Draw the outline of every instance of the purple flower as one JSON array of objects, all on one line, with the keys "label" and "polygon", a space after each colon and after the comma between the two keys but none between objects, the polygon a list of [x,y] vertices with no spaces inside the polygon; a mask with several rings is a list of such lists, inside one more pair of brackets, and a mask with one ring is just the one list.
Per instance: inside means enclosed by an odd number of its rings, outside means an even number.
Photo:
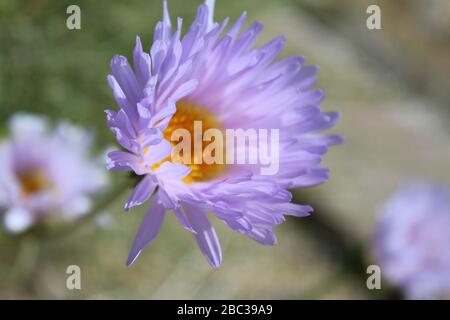
[{"label": "purple flower", "polygon": [[376,236],[374,244],[374,251],[382,273],[391,283],[403,289],[408,298],[416,299],[437,298],[450,293],[450,253],[448,247],[450,240],[450,196],[448,188],[440,185],[424,184],[411,184],[404,186],[388,201],[383,210],[376,231]]},{"label": "purple flower", "polygon": [[[285,214],[300,217],[306,216],[313,210],[310,206],[291,203],[291,194],[287,189],[317,185],[328,180],[328,170],[320,165],[323,154],[327,152],[329,146],[342,142],[338,136],[320,136],[317,132],[330,128],[337,122],[338,113],[321,112],[319,105],[324,97],[322,90],[310,88],[315,82],[317,68],[305,66],[302,57],[290,57],[274,62],[284,45],[285,37],[279,37],[256,49],[251,49],[264,27],[256,21],[246,30],[242,31],[247,15],[243,14],[227,29],[228,19],[219,24],[213,21],[213,0],[198,8],[196,17],[185,36],[181,35],[182,19],[178,18],[176,27],[172,28],[166,1],[164,1],[163,21],[157,23],[150,52],[144,52],[139,37],[133,52],[134,71],[124,56],[115,56],[111,62],[112,75],[108,75],[108,81],[120,111],[107,111],[108,124],[124,150],[109,153],[108,166],[110,170],[131,171],[143,177],[125,205],[125,210],[144,203],[154,194],[153,200],[134,241],[127,263],[131,264],[146,245],[155,238],[167,211],[173,211],[183,227],[194,235],[200,248],[208,262],[216,269],[221,263],[222,255],[218,237],[206,214],[210,212],[234,230],[264,245],[273,245],[277,242],[272,228],[284,221]],[[187,156],[188,162],[180,160],[181,154],[174,158],[173,134],[180,129],[195,137],[195,121],[202,121],[202,134],[215,127],[221,132],[228,130],[278,130],[279,165],[272,175],[262,174],[262,163],[228,164],[219,162],[210,164],[194,162],[206,149],[205,144]],[[232,156],[241,156],[243,151],[237,148]],[[259,151],[250,149],[252,156]],[[219,142],[219,150],[226,147]]]},{"label": "purple flower", "polygon": [[42,117],[23,114],[17,114],[10,121],[10,137],[0,142],[0,216],[6,229],[11,232],[19,232],[23,231],[39,220],[55,215],[65,218],[75,218],[88,212],[91,206],[89,196],[99,191],[106,184],[106,177],[99,163],[92,162],[88,157],[91,141],[90,136],[83,130],[67,123],[60,123],[54,131],[49,130],[47,120]]}]

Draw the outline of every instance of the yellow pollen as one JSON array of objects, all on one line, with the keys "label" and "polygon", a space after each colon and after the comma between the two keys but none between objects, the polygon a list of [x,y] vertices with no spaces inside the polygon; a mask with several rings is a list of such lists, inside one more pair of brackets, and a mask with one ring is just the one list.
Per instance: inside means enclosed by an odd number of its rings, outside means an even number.
[{"label": "yellow pollen", "polygon": [[[194,159],[202,159],[204,148],[212,142],[208,141],[204,142],[202,138],[205,131],[209,129],[218,129],[222,131],[221,125],[216,116],[205,108],[186,100],[181,100],[176,103],[177,111],[173,116],[168,126],[163,132],[164,138],[174,146],[178,144],[178,141],[171,141],[172,133],[178,129],[185,129],[190,132],[191,140],[191,159],[190,163],[183,163],[182,156],[182,151],[178,158],[175,154],[165,159],[159,163],[155,164],[152,168],[154,171],[163,161],[169,161],[186,165],[193,171],[182,180],[186,183],[205,182],[218,177],[226,170],[226,164],[208,164],[204,162],[197,164],[194,163]],[[201,137],[195,137],[194,132],[194,121],[201,121],[202,126]],[[202,147],[200,152],[194,148],[194,140],[202,141]],[[224,150],[223,141],[218,141],[220,147]]]},{"label": "yellow pollen", "polygon": [[32,170],[24,172],[18,175],[18,179],[23,193],[26,197],[43,191],[48,188],[50,184],[44,175],[42,171],[38,170]]}]

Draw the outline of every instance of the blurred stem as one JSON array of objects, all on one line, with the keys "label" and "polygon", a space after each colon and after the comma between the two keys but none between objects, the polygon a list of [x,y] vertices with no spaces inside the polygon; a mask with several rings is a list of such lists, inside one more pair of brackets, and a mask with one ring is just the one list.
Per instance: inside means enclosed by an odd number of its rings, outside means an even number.
[{"label": "blurred stem", "polygon": [[[9,251],[16,253],[10,257],[12,258],[10,266],[2,276],[1,281],[15,281],[20,279],[30,287],[30,290],[35,290],[36,284],[39,279],[33,275],[37,267],[44,251],[43,247],[51,245],[59,245],[63,239],[65,240],[74,234],[84,226],[91,225],[95,218],[100,214],[123,193],[129,191],[132,186],[136,183],[136,179],[126,177],[116,182],[114,186],[99,198],[95,205],[89,213],[77,220],[64,226],[56,228],[52,228],[42,225],[38,225],[25,233],[11,236],[7,245],[13,249]],[[46,227],[50,228],[50,230],[43,229]]]},{"label": "blurred stem", "polygon": [[376,299],[402,299],[401,293],[394,288],[388,287],[384,282],[381,290],[369,290],[366,286],[366,281],[369,276],[366,272],[368,266],[373,264],[367,260],[365,247],[361,244],[361,240],[356,238],[354,235],[340,227],[340,224],[333,221],[332,216],[329,214],[330,210],[320,202],[311,197],[306,200],[304,198],[300,199],[299,195],[294,195],[294,202],[299,203],[308,203],[316,210],[313,214],[305,219],[296,219],[299,226],[307,232],[321,248],[321,252],[327,255],[330,261],[340,265],[338,269],[342,275],[348,276],[353,279],[355,284],[358,284],[361,289],[367,291],[370,296]]},{"label": "blurred stem", "polygon": [[60,228],[44,234],[43,237],[49,240],[56,240],[61,238],[65,238],[75,233],[84,226],[92,224],[95,218],[104,212],[109,206],[113,202],[124,192],[129,192],[131,188],[136,184],[136,180],[129,177],[123,178],[119,181],[117,181],[113,187],[99,199],[89,213],[85,215],[64,227]]},{"label": "blurred stem", "polygon": [[13,279],[20,279],[22,275],[30,275],[35,267],[37,261],[41,250],[39,242],[35,238],[34,234],[27,234],[22,237],[18,243],[16,254],[10,268],[9,277]]},{"label": "blurred stem", "polygon": [[37,225],[25,233],[10,236],[10,240],[19,247],[23,241],[27,241],[27,239],[44,240],[55,240],[73,233],[82,227],[90,223],[99,215],[104,212],[113,201],[124,192],[128,192],[136,183],[136,179],[132,177],[126,177],[116,182],[115,185],[100,197],[98,199],[94,206],[89,213],[70,223],[70,222],[63,226],[58,226],[54,228],[44,225]]}]

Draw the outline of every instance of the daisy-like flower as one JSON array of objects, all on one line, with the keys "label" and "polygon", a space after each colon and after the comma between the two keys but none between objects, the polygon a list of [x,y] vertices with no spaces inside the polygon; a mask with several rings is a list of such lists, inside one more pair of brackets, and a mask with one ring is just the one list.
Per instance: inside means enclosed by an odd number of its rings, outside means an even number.
[{"label": "daisy-like flower", "polygon": [[[303,57],[290,57],[274,62],[284,45],[285,37],[279,37],[256,49],[252,48],[263,28],[261,23],[255,22],[242,32],[246,19],[245,12],[227,29],[228,19],[219,24],[213,21],[213,0],[198,7],[196,18],[185,35],[181,34],[182,20],[178,18],[176,27],[172,28],[166,1],[164,1],[163,20],[156,25],[153,42],[149,53],[145,52],[138,36],[133,53],[134,71],[124,56],[115,56],[111,62],[112,75],[108,75],[108,81],[120,111],[107,111],[108,124],[124,150],[109,152],[108,169],[132,172],[142,177],[125,205],[125,210],[144,203],[153,195],[153,200],[136,235],[127,263],[131,264],[142,250],[157,235],[166,212],[174,212],[182,226],[194,235],[201,250],[210,265],[216,268],[221,264],[222,254],[218,238],[207,216],[208,212],[217,217],[232,229],[265,245],[273,245],[277,242],[272,228],[284,221],[285,214],[300,217],[306,216],[313,210],[310,206],[290,203],[292,197],[288,189],[317,185],[328,180],[328,170],[320,165],[322,157],[330,145],[340,143],[341,139],[336,136],[323,136],[316,133],[334,126],[338,118],[337,113],[321,112],[319,105],[325,95],[321,90],[310,88],[315,83],[317,67],[304,66]],[[278,151],[279,160],[275,170],[269,174],[262,174],[263,163],[199,162],[212,140],[216,143],[216,152],[223,151],[232,158],[242,156],[243,149],[231,150],[223,141],[205,138],[208,129],[216,129],[224,134],[228,130],[275,130],[277,134],[269,138],[276,142],[269,151]],[[200,144],[193,143],[193,153],[176,153],[180,129],[196,140],[200,134]],[[248,141],[244,144],[250,157],[261,150],[252,149]],[[196,122],[202,125],[200,133],[196,130]]]},{"label": "daisy-like flower", "polygon": [[100,161],[94,162],[89,157],[91,136],[82,129],[66,123],[60,123],[57,128],[50,130],[47,119],[43,117],[24,114],[18,114],[10,119],[10,137],[0,142],[0,217],[6,230],[13,232],[21,232],[40,220],[55,217],[66,219],[73,219],[88,212],[91,206],[90,196],[100,191],[106,183],[106,176],[100,165]]},{"label": "daisy-like flower", "polygon": [[386,204],[381,213],[380,220],[377,226],[374,244],[374,252],[381,269],[382,275],[393,284],[402,289],[407,297],[413,299],[424,299],[444,297],[450,295],[450,256],[448,248],[450,241],[450,196],[449,189],[441,185],[425,184],[408,184],[399,189]]}]

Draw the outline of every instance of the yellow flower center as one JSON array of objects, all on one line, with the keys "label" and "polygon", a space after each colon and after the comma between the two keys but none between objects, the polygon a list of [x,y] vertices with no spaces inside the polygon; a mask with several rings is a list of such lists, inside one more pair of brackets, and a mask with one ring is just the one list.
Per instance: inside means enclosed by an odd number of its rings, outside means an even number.
[{"label": "yellow flower center", "polygon": [[50,186],[49,182],[42,171],[38,170],[30,170],[23,173],[18,174],[18,178],[21,188],[22,192],[25,196],[29,196],[43,191]]},{"label": "yellow flower center", "polygon": [[[167,161],[186,165],[193,171],[182,180],[186,183],[205,182],[218,177],[226,171],[226,165],[214,163],[208,164],[203,161],[197,163],[199,159],[203,159],[203,152],[206,146],[213,142],[207,141],[203,141],[203,135],[206,130],[211,129],[218,129],[222,131],[221,125],[216,116],[205,108],[186,100],[181,100],[176,103],[177,111],[173,116],[168,126],[163,132],[164,138],[170,142],[174,146],[178,145],[178,141],[172,141],[172,133],[178,129],[186,129],[190,134],[191,139],[190,143],[191,157],[189,163],[184,163],[183,158],[183,151],[178,154],[173,154],[166,159],[153,166],[154,171],[162,162]],[[201,121],[202,128],[200,132],[194,132],[194,121]],[[195,141],[201,141],[201,150],[193,146]],[[223,141],[215,141],[223,151],[225,147]]]}]

